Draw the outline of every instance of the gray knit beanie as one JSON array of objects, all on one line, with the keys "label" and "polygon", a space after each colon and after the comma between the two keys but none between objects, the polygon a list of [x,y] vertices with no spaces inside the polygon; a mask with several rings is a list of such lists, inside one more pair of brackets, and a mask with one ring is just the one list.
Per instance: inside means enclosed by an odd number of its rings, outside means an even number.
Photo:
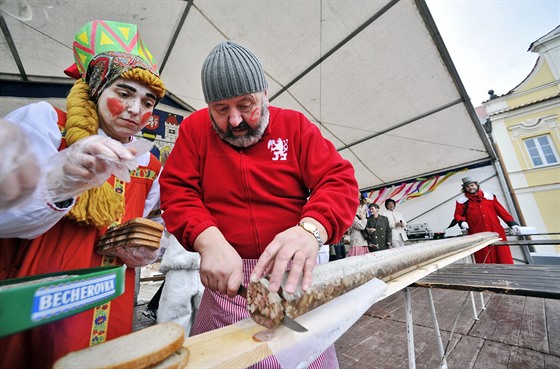
[{"label": "gray knit beanie", "polygon": [[219,44],[212,50],[203,63],[201,74],[202,87],[206,103],[232,98],[247,94],[259,92],[266,90],[268,86],[262,66],[256,56],[249,50],[241,46],[230,41],[226,41]]}]

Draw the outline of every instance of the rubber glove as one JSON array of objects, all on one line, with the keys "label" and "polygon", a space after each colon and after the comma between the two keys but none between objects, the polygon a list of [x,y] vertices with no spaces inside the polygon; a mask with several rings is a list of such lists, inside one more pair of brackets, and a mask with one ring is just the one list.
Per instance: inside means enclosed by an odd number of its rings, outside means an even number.
[{"label": "rubber glove", "polygon": [[117,247],[112,249],[103,255],[110,255],[119,257],[127,266],[132,268],[141,267],[148,265],[156,261],[160,253],[160,249],[154,249],[144,246],[131,244],[121,247]]},{"label": "rubber glove", "polygon": [[46,165],[46,179],[45,183],[47,194],[52,202],[58,202],[72,198],[92,188],[100,186],[113,174],[118,178],[124,181],[130,181],[130,170],[136,169],[138,164],[133,154],[119,142],[110,138],[99,135],[95,135],[80,140],[68,148],[59,152],[49,159]]},{"label": "rubber glove", "polygon": [[467,222],[463,221],[462,223],[461,221],[460,227],[465,230],[468,230],[469,228],[469,226]]},{"label": "rubber glove", "polygon": [[521,227],[518,225],[513,225],[511,228],[514,234],[519,235],[523,234],[522,233]]},{"label": "rubber glove", "polygon": [[31,148],[26,135],[16,124],[0,118],[0,210],[4,210],[15,207],[24,203],[34,191],[38,183],[41,171],[36,157]]}]

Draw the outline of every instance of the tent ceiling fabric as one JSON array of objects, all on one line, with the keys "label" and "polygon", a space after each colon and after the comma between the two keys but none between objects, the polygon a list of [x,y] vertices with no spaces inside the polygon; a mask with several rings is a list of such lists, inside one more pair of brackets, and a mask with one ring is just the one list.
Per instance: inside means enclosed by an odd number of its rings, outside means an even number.
[{"label": "tent ceiling fabric", "polygon": [[[423,0],[377,0],[235,1],[123,0],[118,2],[103,0],[4,0],[2,7],[3,27],[0,42],[0,71],[4,77],[10,74],[24,76],[30,80],[40,77],[65,77],[62,71],[73,62],[71,48],[74,34],[80,26],[93,19],[119,20],[138,24],[143,39],[163,67],[161,75],[170,92],[195,110],[205,107],[200,82],[200,68],[205,57],[217,43],[229,38],[251,49],[261,60],[269,81],[269,95],[274,105],[303,111],[354,165],[360,188],[366,189],[480,162],[490,158],[489,145]],[[20,69],[12,51],[16,52],[22,63]]]}]

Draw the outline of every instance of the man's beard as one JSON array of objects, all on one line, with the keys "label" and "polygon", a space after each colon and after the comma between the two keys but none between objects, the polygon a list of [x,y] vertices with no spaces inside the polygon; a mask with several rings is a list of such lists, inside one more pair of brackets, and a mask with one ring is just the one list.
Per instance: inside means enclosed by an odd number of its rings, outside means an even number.
[{"label": "man's beard", "polygon": [[258,123],[254,129],[249,126],[244,119],[238,126],[237,129],[246,129],[247,133],[242,136],[236,136],[233,132],[235,128],[228,124],[227,131],[220,129],[213,117],[211,113],[210,116],[212,125],[219,137],[234,147],[242,148],[246,148],[255,144],[261,139],[269,123],[269,112],[268,105],[263,101],[261,105],[261,109],[262,113]]}]

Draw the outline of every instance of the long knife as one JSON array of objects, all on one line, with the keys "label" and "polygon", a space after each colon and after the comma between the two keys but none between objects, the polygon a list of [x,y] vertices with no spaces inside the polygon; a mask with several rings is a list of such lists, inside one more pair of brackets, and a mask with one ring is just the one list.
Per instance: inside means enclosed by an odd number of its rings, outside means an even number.
[{"label": "long knife", "polygon": [[[300,332],[300,333],[309,331],[308,330],[308,329],[303,326],[293,319],[285,315],[281,322],[281,324],[290,329],[296,332]],[[240,285],[237,294],[245,298],[246,300],[247,296],[247,288],[242,285]]]}]

